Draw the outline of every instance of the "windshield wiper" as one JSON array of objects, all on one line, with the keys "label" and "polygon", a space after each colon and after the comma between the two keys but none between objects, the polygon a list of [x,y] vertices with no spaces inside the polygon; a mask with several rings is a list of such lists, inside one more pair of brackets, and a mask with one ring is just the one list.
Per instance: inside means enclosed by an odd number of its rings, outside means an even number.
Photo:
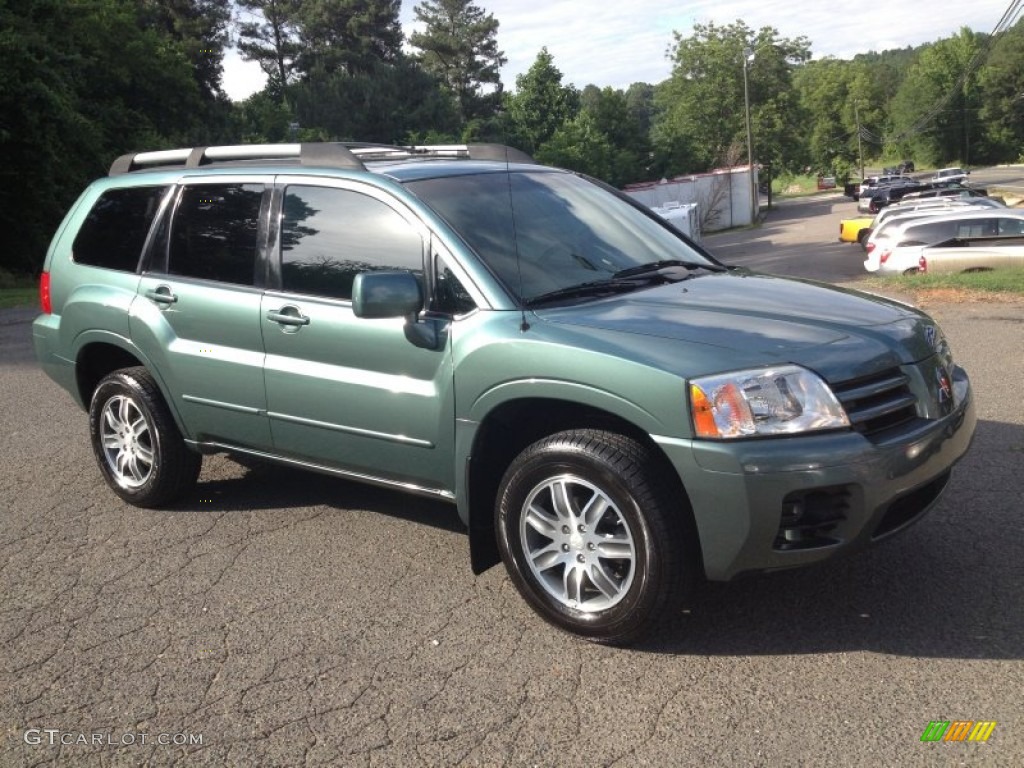
[{"label": "windshield wiper", "polygon": [[643,285],[648,281],[639,280],[620,279],[614,278],[579,284],[559,289],[535,296],[524,300],[524,305],[533,306],[550,301],[566,298],[572,298],[590,296],[611,293],[627,292]]},{"label": "windshield wiper", "polygon": [[665,271],[673,267],[681,267],[691,271],[701,269],[712,271],[721,271],[713,265],[677,260],[664,260],[620,270],[607,279],[583,283],[559,289],[524,300],[527,307],[560,299],[591,296],[609,293],[625,292],[656,283],[678,282],[687,279],[692,276],[687,273],[682,274]]},{"label": "windshield wiper", "polygon": [[704,269],[710,271],[721,271],[711,264],[670,259],[672,260],[662,260],[639,265],[621,270],[613,274],[613,279],[617,279],[641,276],[657,273],[664,269],[672,267],[681,267],[690,270]]}]

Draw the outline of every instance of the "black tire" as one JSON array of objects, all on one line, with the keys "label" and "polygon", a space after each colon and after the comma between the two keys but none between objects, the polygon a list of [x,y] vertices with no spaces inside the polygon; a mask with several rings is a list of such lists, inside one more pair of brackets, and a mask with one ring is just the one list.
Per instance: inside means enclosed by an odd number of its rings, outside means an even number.
[{"label": "black tire", "polygon": [[166,505],[194,487],[201,468],[202,456],[188,448],[153,378],[144,367],[133,367],[113,372],[102,379],[93,394],[89,410],[90,432],[92,447],[104,479],[116,494],[133,505],[150,508]]},{"label": "black tire", "polygon": [[[512,462],[499,486],[495,514],[499,550],[511,579],[531,607],[553,625],[597,643],[628,645],[650,632],[661,620],[676,614],[691,591],[698,572],[699,551],[689,503],[671,490],[658,474],[662,465],[646,446],[620,434],[597,430],[580,430],[557,433],[530,445]],[[593,518],[584,515],[590,501]],[[555,497],[565,500],[558,511]]]}]

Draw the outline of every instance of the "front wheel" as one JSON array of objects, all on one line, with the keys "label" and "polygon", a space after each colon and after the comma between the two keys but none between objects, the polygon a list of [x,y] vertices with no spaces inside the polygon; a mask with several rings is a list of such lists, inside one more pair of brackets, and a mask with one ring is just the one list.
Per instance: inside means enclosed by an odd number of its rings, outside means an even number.
[{"label": "front wheel", "polygon": [[172,501],[194,486],[201,467],[201,456],[187,448],[168,408],[153,378],[145,368],[137,367],[112,372],[101,381],[93,394],[89,411],[91,442],[100,470],[111,489],[126,501],[141,507],[157,507]]},{"label": "front wheel", "polygon": [[658,477],[659,464],[646,446],[620,434],[594,430],[561,432],[532,444],[513,461],[500,485],[495,515],[499,549],[511,579],[528,603],[549,623],[597,642],[627,645],[649,632],[659,621],[677,611],[691,589],[697,570],[696,542],[688,503]]}]

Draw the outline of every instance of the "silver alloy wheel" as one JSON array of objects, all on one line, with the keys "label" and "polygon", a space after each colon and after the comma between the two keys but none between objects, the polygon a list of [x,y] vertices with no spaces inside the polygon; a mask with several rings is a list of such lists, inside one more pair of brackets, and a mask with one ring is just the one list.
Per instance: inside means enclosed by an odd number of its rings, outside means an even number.
[{"label": "silver alloy wheel", "polygon": [[103,407],[100,419],[100,438],[104,457],[117,483],[126,488],[135,489],[145,484],[152,474],[154,462],[154,451],[152,429],[144,413],[130,397],[119,395],[110,398]]},{"label": "silver alloy wheel", "polygon": [[608,495],[598,487],[574,475],[563,475],[547,479],[532,490],[526,499],[520,519],[520,541],[531,571],[546,592],[564,606],[585,612],[603,611],[618,604],[628,592],[635,574],[636,547],[627,521]]}]

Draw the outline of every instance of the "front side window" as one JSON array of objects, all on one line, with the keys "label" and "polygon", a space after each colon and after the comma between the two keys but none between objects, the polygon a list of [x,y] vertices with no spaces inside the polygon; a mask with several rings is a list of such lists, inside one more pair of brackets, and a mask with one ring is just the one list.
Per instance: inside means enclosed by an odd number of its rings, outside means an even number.
[{"label": "front side window", "polygon": [[246,285],[253,285],[258,251],[259,216],[264,190],[263,184],[204,184],[184,188],[172,224],[167,267],[168,274]]},{"label": "front side window", "polygon": [[294,185],[288,187],[284,198],[280,237],[282,289],[286,291],[346,300],[351,299],[353,281],[360,272],[375,270],[408,270],[422,277],[423,263],[422,239],[412,225],[392,208],[376,198],[350,190],[334,188]]},{"label": "front side window", "polygon": [[452,270],[444,257],[439,254],[435,260],[434,283],[434,295],[431,309],[442,314],[453,315],[461,315],[469,313],[476,308],[476,304],[472,297]]},{"label": "front side window", "polygon": [[560,172],[532,171],[508,173],[484,173],[410,181],[406,186],[446,219],[513,294],[526,301],[573,286],[607,279],[624,270],[663,261],[681,261],[720,269],[673,231],[600,186],[571,174]]},{"label": "front side window", "polygon": [[100,196],[86,218],[73,243],[72,256],[75,262],[90,265],[135,273],[148,232],[168,187],[145,186],[107,190]]}]

